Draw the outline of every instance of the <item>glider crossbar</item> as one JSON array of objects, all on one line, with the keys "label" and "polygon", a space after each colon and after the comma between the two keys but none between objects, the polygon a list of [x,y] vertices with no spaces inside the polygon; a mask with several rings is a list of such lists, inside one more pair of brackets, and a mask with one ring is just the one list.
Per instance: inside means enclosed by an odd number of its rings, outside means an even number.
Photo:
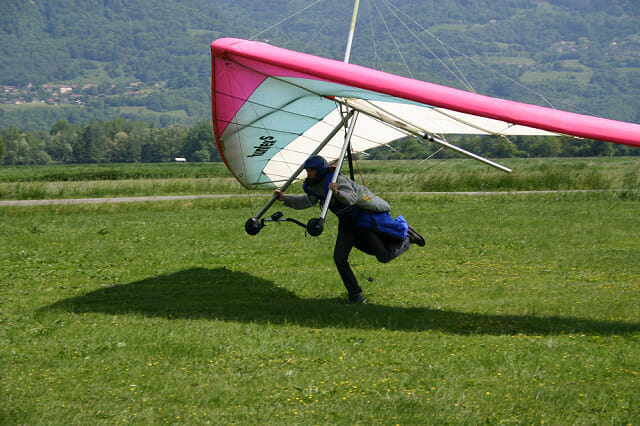
[{"label": "glider crossbar", "polygon": [[[245,224],[245,230],[251,235],[255,235],[261,230],[262,226],[259,220],[277,200],[277,196],[274,194],[264,207],[253,217],[247,220]],[[317,155],[346,124],[353,115],[355,110],[350,110],[343,120],[341,120],[320,144],[308,156]],[[304,169],[304,162],[298,168],[280,188],[280,191],[284,192],[295,180]]]},{"label": "glider crossbar", "polygon": [[[310,236],[319,236],[323,231],[324,223],[333,194],[332,190],[328,192],[325,197],[320,216],[319,218],[313,218],[308,221],[306,228]],[[349,125],[341,151],[331,183],[335,183],[339,174],[348,148],[351,140],[359,112],[356,110],[350,110],[351,118]],[[349,119],[344,119],[343,122],[346,123]]]},{"label": "glider crossbar", "polygon": [[508,173],[512,172],[512,170],[495,162],[447,142],[418,125],[407,121],[388,112],[376,105],[370,103],[366,103],[356,99],[345,99],[341,100],[336,98],[336,101],[378,120],[410,134],[430,141],[481,162]]},{"label": "glider crossbar", "polygon": [[299,226],[306,229],[306,225],[303,223],[293,218],[284,218],[282,212],[277,212],[273,214],[272,214],[270,218],[263,219],[262,218],[260,223],[264,226],[266,221],[267,222],[277,222],[275,223],[284,222],[289,222],[294,223]]},{"label": "glider crossbar", "polygon": [[[351,137],[352,137],[358,114],[357,110],[352,113],[351,121],[345,139],[336,167],[336,169],[333,175],[331,183],[335,183],[340,172],[347,150],[350,144]],[[330,190],[325,198],[321,213],[321,219],[324,220],[326,216],[333,193]]]}]

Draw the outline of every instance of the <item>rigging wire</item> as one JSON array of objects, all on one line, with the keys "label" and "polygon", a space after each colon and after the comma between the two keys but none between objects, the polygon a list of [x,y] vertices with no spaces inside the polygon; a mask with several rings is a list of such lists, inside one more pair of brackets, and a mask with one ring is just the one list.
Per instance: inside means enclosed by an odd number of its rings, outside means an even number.
[{"label": "rigging wire", "polygon": [[[456,48],[444,42],[410,16],[396,6],[392,4],[391,6],[404,16],[411,22],[420,28],[420,30],[432,37],[442,45],[447,47],[471,62],[488,70],[508,80],[518,86],[538,96],[549,106],[554,109],[555,108],[551,102],[541,93],[502,73],[479,61],[467,55]],[[386,0],[380,0],[384,2]]]},{"label": "rigging wire", "polygon": [[362,185],[366,187],[367,186],[362,172],[360,168],[357,156],[353,149],[353,147],[351,147],[352,156],[358,170],[362,183]]},{"label": "rigging wire", "polygon": [[371,8],[371,2],[367,2],[367,7],[369,18],[369,22],[374,55],[373,66],[382,71],[384,71],[384,69],[382,61],[378,54],[376,44],[374,30],[372,13]]},{"label": "rigging wire", "polygon": [[292,18],[312,7],[321,2],[325,0],[316,0],[316,1],[283,19],[272,25],[266,28],[249,38],[248,40],[253,40],[257,37],[270,30]]},{"label": "rigging wire", "polygon": [[377,4],[375,0],[371,0],[373,3],[386,29],[404,65],[407,70],[410,77],[414,78],[413,74],[410,69],[393,35]]},{"label": "rigging wire", "polygon": [[[416,40],[442,64],[462,85],[467,87],[472,92],[477,93],[469,81],[459,67],[449,52],[449,49],[453,50],[464,58],[507,80],[537,96],[551,108],[556,109],[549,99],[540,92],[525,85],[518,81],[465,54],[456,48],[449,45],[423,26],[397,6],[387,0],[380,0],[394,16]],[[438,56],[433,50],[429,48],[419,36],[413,31],[409,27],[394,11],[394,10],[400,13],[409,21],[414,24],[423,32],[429,35],[441,45],[458,74],[449,68]],[[570,107],[577,111],[593,115],[598,115],[561,99],[555,101]],[[512,142],[507,136],[501,135],[506,138],[509,142]]]},{"label": "rigging wire", "polygon": [[415,33],[394,11],[386,0],[381,0],[382,2],[396,19],[397,19],[414,38],[417,41],[448,71],[464,86],[472,92],[477,93],[466,77],[459,68],[449,53],[445,45],[441,42],[442,46],[453,65],[457,71],[457,73],[450,68],[440,57],[419,38]]},{"label": "rigging wire", "polygon": [[439,149],[427,157],[423,159],[419,162],[418,161],[418,165],[420,165],[426,161],[430,159],[445,149],[444,147],[440,147]]},{"label": "rigging wire", "polygon": [[[557,109],[546,96],[540,92],[527,86],[519,81],[508,76],[469,56],[462,52],[454,46],[452,46],[443,41],[430,31],[422,26],[409,15],[397,6],[385,0],[381,0],[387,5],[392,7],[407,18],[411,22],[419,27],[421,31],[427,34],[442,45],[454,64],[455,62],[448,53],[447,47],[456,53],[473,63],[509,81],[515,85],[537,96],[545,102],[551,109]],[[598,115],[592,111],[587,110],[576,105],[561,99],[554,99],[554,102],[567,106],[577,111],[591,115],[596,116]]]},{"label": "rigging wire", "polygon": [[[356,153],[355,152],[351,143],[349,143],[349,147],[350,151],[349,155],[351,160],[349,162],[350,172],[351,178],[355,181],[353,178],[353,171],[351,159],[354,161],[358,170],[363,186],[367,186],[365,182],[364,177],[360,168]],[[342,103],[336,102],[336,108],[338,109],[344,124],[343,128],[345,129],[345,138],[348,131],[348,125],[346,116],[348,112],[343,109],[344,105]]]},{"label": "rigging wire", "polygon": [[[380,0],[394,15],[420,44],[427,50],[459,81],[473,92],[476,92],[449,52],[449,49],[472,63],[484,69],[509,81],[513,84],[540,98],[543,102],[551,108],[557,109],[546,96],[539,91],[529,87],[517,80],[462,52],[454,46],[448,44],[439,38],[396,5],[386,0]],[[457,73],[450,69],[414,32],[410,30],[404,21],[399,18],[393,10],[399,13],[408,21],[415,25],[422,31],[438,42],[442,46]],[[248,39],[253,40],[259,36],[307,10],[325,0],[317,0],[312,3],[262,30]],[[396,50],[409,74],[413,79],[413,74],[409,68],[406,61],[381,12],[375,0],[371,0],[376,8],[385,27],[391,38]],[[383,71],[382,61],[376,49],[371,16],[371,8],[369,4],[370,23],[374,48],[374,60],[379,61],[379,69]],[[592,115],[598,115],[564,100],[555,99],[554,101],[578,111]]]},{"label": "rigging wire", "polygon": [[307,52],[309,50],[308,49],[313,42],[315,42],[320,33],[326,28],[326,22],[323,26],[322,24],[319,29],[310,40],[304,47],[303,52]]}]

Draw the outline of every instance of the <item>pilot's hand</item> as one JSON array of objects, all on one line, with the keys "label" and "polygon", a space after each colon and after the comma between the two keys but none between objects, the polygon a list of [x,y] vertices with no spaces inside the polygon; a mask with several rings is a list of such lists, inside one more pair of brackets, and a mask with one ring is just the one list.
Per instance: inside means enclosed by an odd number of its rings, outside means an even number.
[{"label": "pilot's hand", "polygon": [[336,182],[331,182],[330,184],[329,182],[328,188],[332,191],[334,196],[337,196],[338,194],[338,187]]},{"label": "pilot's hand", "polygon": [[278,190],[276,190],[275,189],[274,194],[277,198],[280,201],[284,201],[285,195],[282,191]]}]

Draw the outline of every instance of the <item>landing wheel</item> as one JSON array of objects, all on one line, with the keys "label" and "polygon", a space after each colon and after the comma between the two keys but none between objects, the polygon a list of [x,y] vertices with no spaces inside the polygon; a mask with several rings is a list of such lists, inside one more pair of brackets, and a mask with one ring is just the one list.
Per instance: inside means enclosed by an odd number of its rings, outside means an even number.
[{"label": "landing wheel", "polygon": [[248,219],[245,224],[245,231],[250,235],[256,235],[259,233],[263,226],[260,221],[258,221],[255,217],[251,217],[253,218]]},{"label": "landing wheel", "polygon": [[313,218],[308,221],[308,222],[306,226],[307,232],[312,236],[319,236],[323,231],[324,219],[320,218]]}]

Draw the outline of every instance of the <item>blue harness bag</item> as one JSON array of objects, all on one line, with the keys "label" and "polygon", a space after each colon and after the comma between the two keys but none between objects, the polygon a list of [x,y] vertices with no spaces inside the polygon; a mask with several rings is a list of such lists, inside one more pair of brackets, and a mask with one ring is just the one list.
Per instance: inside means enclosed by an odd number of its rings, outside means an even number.
[{"label": "blue harness bag", "polygon": [[371,230],[377,233],[393,239],[402,240],[407,239],[408,228],[408,224],[402,215],[394,219],[390,213],[386,212],[375,212],[364,210],[362,210],[356,222],[356,227]]},{"label": "blue harness bag", "polygon": [[[339,216],[346,214],[347,216],[356,217],[355,227],[359,228],[371,230],[388,238],[398,240],[403,240],[407,238],[408,228],[408,224],[402,215],[394,219],[392,215],[388,212],[376,212],[362,209],[355,206],[347,206],[336,201],[331,210]],[[328,186],[331,181],[333,173],[328,173],[324,178],[323,186],[324,188],[324,194],[318,194],[313,191],[310,186],[305,183],[302,188],[307,194],[312,195],[321,200],[324,200],[325,196],[329,191]]]}]

